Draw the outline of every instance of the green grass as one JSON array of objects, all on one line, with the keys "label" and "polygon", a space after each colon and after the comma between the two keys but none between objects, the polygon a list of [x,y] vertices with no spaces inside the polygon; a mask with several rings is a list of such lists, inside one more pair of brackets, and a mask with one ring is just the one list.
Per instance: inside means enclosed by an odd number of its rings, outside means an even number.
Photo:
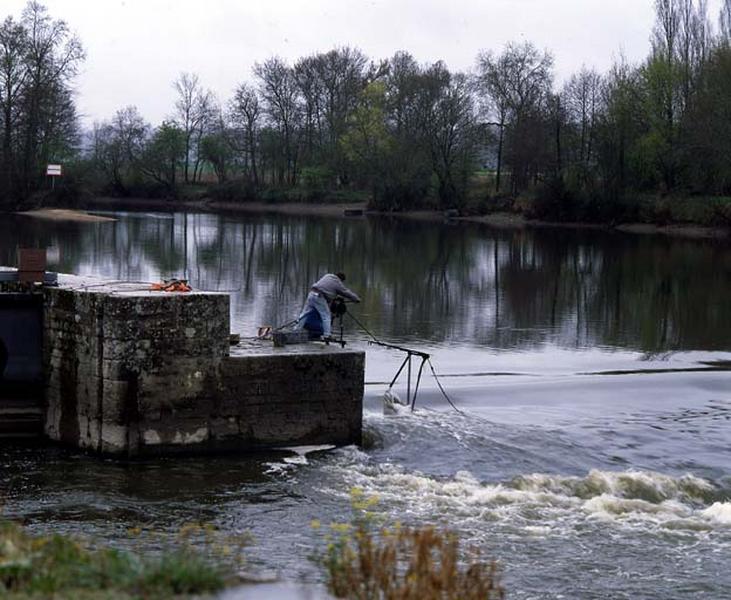
[{"label": "green grass", "polygon": [[631,194],[621,201],[614,203],[600,197],[590,198],[575,196],[568,199],[570,203],[565,205],[566,199],[552,199],[544,194],[543,198],[533,190],[524,191],[517,199],[506,194],[496,195],[487,189],[486,176],[474,176],[467,203],[463,208],[463,214],[486,214],[494,212],[512,212],[546,221],[561,221],[611,223],[642,223],[662,226],[669,225],[678,225],[710,227],[731,227],[731,196],[678,195],[659,196],[654,194],[639,193]]},{"label": "green grass", "polygon": [[640,220],[644,222],[662,224],[695,224],[705,226],[731,226],[731,197],[689,196],[669,196],[665,197],[643,196],[638,199]]},{"label": "green grass", "polygon": [[[230,180],[223,183],[209,186],[205,189],[206,197],[215,201],[236,202],[261,202],[269,204],[294,203],[327,204],[345,204],[367,202],[371,197],[370,191],[343,189],[336,190],[320,189],[312,189],[302,185],[293,187],[264,185],[257,189],[245,181],[241,180]],[[180,192],[181,197],[191,192],[184,189]]]},{"label": "green grass", "polygon": [[209,593],[222,589],[225,585],[225,577],[221,570],[187,548],[154,558],[140,557],[134,554],[111,549],[90,550],[74,540],[58,535],[43,537],[30,535],[19,525],[9,522],[0,522],[0,596],[16,599],[35,598],[103,599],[110,598],[167,598],[174,596]]}]

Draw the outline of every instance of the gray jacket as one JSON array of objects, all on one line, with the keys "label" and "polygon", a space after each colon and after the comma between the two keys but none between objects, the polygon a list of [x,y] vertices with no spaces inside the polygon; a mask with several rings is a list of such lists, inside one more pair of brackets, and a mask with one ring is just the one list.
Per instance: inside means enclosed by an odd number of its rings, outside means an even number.
[{"label": "gray jacket", "polygon": [[311,286],[313,290],[321,293],[329,303],[339,295],[355,302],[360,302],[359,296],[343,285],[342,281],[334,274],[327,274]]}]

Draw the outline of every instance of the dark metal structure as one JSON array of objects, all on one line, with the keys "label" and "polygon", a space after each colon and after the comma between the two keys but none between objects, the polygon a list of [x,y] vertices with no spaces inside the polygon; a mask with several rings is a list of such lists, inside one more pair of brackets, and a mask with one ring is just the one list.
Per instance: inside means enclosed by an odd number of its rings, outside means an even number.
[{"label": "dark metal structure", "polygon": [[37,293],[0,293],[0,437],[16,437],[40,434],[42,426],[43,378],[43,296]]}]

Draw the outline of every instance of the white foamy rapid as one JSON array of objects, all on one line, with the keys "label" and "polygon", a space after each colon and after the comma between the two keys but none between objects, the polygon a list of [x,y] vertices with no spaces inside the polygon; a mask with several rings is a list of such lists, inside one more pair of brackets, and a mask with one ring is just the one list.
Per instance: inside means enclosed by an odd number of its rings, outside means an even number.
[{"label": "white foamy rapid", "polygon": [[282,462],[268,462],[264,464],[269,468],[263,473],[268,474],[284,473],[292,467],[310,464],[307,458],[308,454],[333,450],[335,446],[329,444],[325,445],[306,445],[287,447],[279,449],[283,451],[291,452],[294,456],[287,456],[282,458]]},{"label": "white foamy rapid", "polygon": [[523,475],[508,481],[497,483],[480,482],[468,472],[461,471],[448,478],[437,478],[417,472],[408,472],[393,463],[367,467],[352,454],[346,464],[339,462],[328,467],[337,471],[337,477],[379,499],[377,510],[419,520],[444,521],[451,527],[479,528],[478,522],[496,522],[531,535],[549,536],[551,532],[562,533],[598,523],[610,523],[619,528],[630,527],[666,531],[697,532],[719,530],[731,533],[731,504],[717,487],[708,481],[692,475],[673,477],[655,472],[634,470],[618,471],[593,470],[583,477],[542,474]]},{"label": "white foamy rapid", "polygon": [[713,522],[723,525],[731,526],[731,502],[717,502],[701,512],[702,516]]}]

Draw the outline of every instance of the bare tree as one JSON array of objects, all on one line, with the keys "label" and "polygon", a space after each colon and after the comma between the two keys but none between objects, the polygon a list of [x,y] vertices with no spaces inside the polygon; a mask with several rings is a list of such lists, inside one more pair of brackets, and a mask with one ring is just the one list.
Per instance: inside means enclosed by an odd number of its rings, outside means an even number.
[{"label": "bare tree", "polygon": [[417,87],[416,82],[420,74],[419,65],[411,54],[401,51],[395,54],[390,60],[388,76],[385,80],[387,88],[387,97],[394,130],[397,136],[410,134],[417,126],[415,119],[415,107],[417,95]]},{"label": "bare tree", "polygon": [[26,6],[18,23],[7,17],[0,27],[0,109],[2,113],[2,166],[0,170],[0,195],[17,200],[37,189],[43,180],[43,165],[52,159],[62,160],[75,149],[79,138],[75,107],[70,85],[85,54],[78,38],[72,34],[64,21],[51,19],[45,7],[32,0]]},{"label": "bare tree", "polygon": [[[189,184],[190,180],[189,174],[192,150],[200,140],[207,124],[213,115],[213,96],[211,92],[203,89],[200,83],[198,75],[193,73],[181,73],[179,77],[174,81],[173,86],[179,96],[175,103],[176,115],[176,122],[183,132],[185,140],[185,157],[183,161],[184,182]],[[196,162],[193,179],[195,179],[198,163]]]},{"label": "bare tree", "polygon": [[723,4],[720,11],[719,20],[720,31],[723,43],[728,44],[731,42],[731,0],[723,0]]},{"label": "bare tree", "polygon": [[150,128],[134,106],[128,106],[117,111],[111,121],[95,124],[92,133],[92,158],[95,166],[104,176],[113,193],[123,195],[128,194],[128,186],[136,171],[145,146],[145,142]]},{"label": "bare tree", "polygon": [[707,12],[707,0],[679,0],[678,4],[679,22],[679,31],[676,55],[680,90],[679,109],[681,113],[685,111],[689,104],[691,95],[703,64],[707,57],[709,46],[709,31],[710,27]]},{"label": "bare tree", "polygon": [[652,38],[653,60],[665,66],[662,74],[663,98],[666,125],[670,131],[675,126],[689,102],[690,96],[702,62],[706,59],[709,46],[709,27],[706,0],[655,0],[656,19]]},{"label": "bare tree", "polygon": [[561,93],[563,109],[569,125],[577,135],[570,157],[570,161],[579,163],[586,168],[592,160],[595,149],[596,125],[597,114],[600,108],[602,77],[595,71],[584,67],[577,73],[571,76],[564,86]]},{"label": "bare tree", "polygon": [[497,150],[495,191],[499,193],[501,184],[505,130],[510,112],[510,105],[509,96],[506,85],[507,78],[506,62],[496,58],[489,52],[483,52],[478,55],[478,67],[477,86],[480,93],[482,111],[487,118],[486,123],[489,127],[498,128],[498,146]]},{"label": "bare tree", "polygon": [[675,56],[677,47],[680,27],[680,0],[655,0],[655,7],[656,19],[653,31],[653,48],[654,52],[661,54],[667,62],[671,62]]},{"label": "bare tree", "polygon": [[192,146],[194,154],[194,164],[192,182],[195,183],[199,181],[201,176],[201,167],[203,159],[201,153],[201,143],[205,136],[216,130],[218,120],[218,116],[221,112],[221,108],[214,94],[209,89],[200,97],[199,110],[201,117],[193,133]]},{"label": "bare tree", "polygon": [[317,66],[318,54],[301,58],[294,66],[296,82],[303,100],[303,130],[305,160],[314,161],[318,159],[316,153],[322,148],[324,140],[324,127],[322,119],[322,102],[323,96],[322,83],[318,77]]},{"label": "bare tree", "polygon": [[259,178],[257,166],[257,150],[259,130],[260,112],[259,100],[255,89],[248,84],[244,83],[237,88],[229,108],[229,117],[234,129],[234,134],[240,132],[243,143],[235,145],[237,150],[244,152],[245,159],[244,163],[255,186],[259,186]]},{"label": "bare tree", "polygon": [[25,63],[25,57],[27,46],[27,33],[21,24],[8,17],[0,26],[0,108],[2,112],[2,163],[0,167],[0,197],[11,191],[15,177],[15,162],[13,154],[13,147],[16,140],[18,125],[21,115],[20,105],[23,91],[29,76]]},{"label": "bare tree", "polygon": [[656,167],[662,174],[664,187],[674,189],[678,182],[680,155],[683,149],[680,128],[692,99],[703,65],[707,61],[710,43],[706,0],[655,0],[656,19],[652,41],[652,55],[644,68],[648,125],[655,135],[650,154]]},{"label": "bare tree", "polygon": [[280,183],[295,184],[297,176],[297,128],[299,123],[300,111],[298,104],[299,92],[294,71],[280,57],[273,57],[261,63],[255,63],[254,73],[259,83],[259,90],[264,103],[265,112],[273,127],[281,137],[281,149],[279,153],[278,178]]},{"label": "bare tree", "polygon": [[[48,145],[41,142],[52,138],[54,132],[47,129],[63,121],[75,121],[75,112],[72,104],[57,102],[57,94],[68,93],[68,84],[77,73],[78,66],[85,56],[80,40],[72,34],[64,21],[51,19],[46,8],[37,2],[31,0],[24,10],[22,20],[28,34],[27,57],[29,75],[26,93],[26,139],[23,166],[26,181],[29,185],[44,163],[48,161]],[[59,109],[63,107],[70,109],[61,114],[53,112],[53,108]]]}]

